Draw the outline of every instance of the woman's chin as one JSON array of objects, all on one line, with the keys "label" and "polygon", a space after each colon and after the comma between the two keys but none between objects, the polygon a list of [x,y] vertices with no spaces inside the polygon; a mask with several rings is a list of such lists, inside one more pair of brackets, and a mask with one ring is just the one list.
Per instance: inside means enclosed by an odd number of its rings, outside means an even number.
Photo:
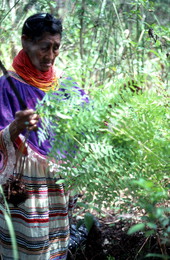
[{"label": "woman's chin", "polygon": [[49,71],[51,67],[47,68],[42,68],[41,71],[44,72],[48,72]]},{"label": "woman's chin", "polygon": [[50,68],[54,65],[51,63],[42,63],[40,64],[36,66],[35,65],[36,69],[37,69],[43,72],[46,72],[50,70]]}]

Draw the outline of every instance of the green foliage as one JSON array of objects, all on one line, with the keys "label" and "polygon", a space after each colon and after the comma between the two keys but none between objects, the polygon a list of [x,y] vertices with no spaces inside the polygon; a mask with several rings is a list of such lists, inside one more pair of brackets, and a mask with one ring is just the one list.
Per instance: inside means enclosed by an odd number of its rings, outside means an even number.
[{"label": "green foliage", "polygon": [[[167,244],[170,240],[170,217],[169,219],[170,208],[166,206],[166,201],[168,201],[168,194],[167,190],[169,189],[168,184],[168,177],[163,185],[155,185],[155,181],[140,179],[137,181],[132,181],[132,188],[134,192],[134,196],[136,200],[136,206],[145,211],[145,215],[142,218],[143,223],[139,223],[133,226],[129,229],[128,234],[132,234],[138,231],[142,231],[145,232],[145,235],[148,236],[155,234],[160,240],[162,244]],[[164,259],[168,259],[163,257],[162,257]]]},{"label": "green foliage", "polygon": [[144,257],[147,258],[152,258],[152,256],[154,260],[156,258],[157,259],[158,258],[162,258],[160,259],[166,260],[170,259],[170,257],[168,255],[154,254],[148,254]]},{"label": "green foliage", "polygon": [[[145,217],[142,224],[132,228],[129,232],[134,232],[142,228],[148,236],[150,231],[155,233],[160,229],[162,233],[158,233],[162,240],[166,242],[169,238],[168,216],[170,208],[161,206],[168,200],[169,178],[169,158],[170,152],[169,137],[169,89],[170,69],[169,8],[169,0],[153,0],[117,1],[101,0],[97,1],[91,0],[66,0],[63,8],[59,7],[59,1],[31,0],[23,1],[9,1],[3,0],[0,11],[0,24],[1,40],[0,55],[8,69],[12,59],[21,47],[20,42],[21,27],[25,18],[36,12],[47,11],[62,17],[64,28],[63,41],[57,65],[65,71],[67,75],[73,76],[79,84],[89,93],[90,103],[83,105],[77,92],[70,89],[70,81],[65,81],[70,98],[66,99],[60,91],[56,91],[58,103],[52,93],[47,94],[37,109],[42,118],[43,126],[39,131],[39,136],[41,141],[49,137],[49,131],[55,131],[50,157],[63,162],[57,166],[61,176],[60,183],[65,182],[67,187],[74,185],[79,190],[86,189],[86,200],[90,203],[97,206],[99,210],[103,206],[113,205],[123,210],[134,206],[145,211]],[[150,29],[153,34],[148,34]]]},{"label": "green foliage", "polygon": [[[150,74],[150,76],[159,75],[166,82],[169,77],[169,61],[166,56],[169,52],[169,42],[168,38],[169,32],[169,21],[163,18],[169,17],[168,8],[164,8],[167,4],[166,0],[161,4],[159,0],[155,1],[142,0],[132,1],[125,3],[121,1],[110,1],[106,0],[94,1],[79,0],[75,1],[53,1],[48,2],[43,0],[39,1],[34,0],[20,1],[8,1],[4,0],[0,10],[0,22],[1,42],[0,53],[5,65],[10,69],[11,61],[21,47],[20,40],[21,28],[24,20],[30,15],[36,12],[49,12],[53,14],[57,17],[62,16],[64,29],[63,40],[60,57],[57,64],[75,78],[82,87],[90,88],[93,84],[101,86],[106,78],[113,80],[116,75],[123,77],[127,74],[135,78],[137,73]],[[149,28],[152,28],[157,38],[157,41],[149,37],[148,32]]]},{"label": "green foliage", "polygon": [[[87,195],[91,201],[95,193],[94,203],[106,204],[111,202],[119,196],[122,190],[129,187],[130,193],[132,180],[137,180],[141,178],[148,179],[155,182],[158,187],[164,187],[165,180],[168,178],[168,167],[170,150],[169,141],[169,127],[168,123],[169,113],[168,101],[166,91],[162,89],[159,94],[154,90],[147,90],[141,93],[137,93],[111,85],[106,88],[102,87],[91,92],[90,103],[80,104],[80,98],[77,92],[70,91],[68,87],[66,92],[73,96],[63,101],[63,96],[61,91],[57,91],[59,102],[56,102],[53,94],[47,94],[44,99],[40,104],[38,112],[43,119],[44,126],[41,132],[41,139],[43,132],[48,134],[47,124],[54,131],[55,135],[52,141],[52,149],[50,156],[63,161],[60,173],[65,180],[67,184],[73,184],[81,190],[84,186],[87,191]],[[60,155],[55,152],[60,150]],[[51,123],[46,124],[49,120]],[[66,155],[64,159],[62,155]]]},{"label": "green foliage", "polygon": [[109,256],[108,255],[107,260],[115,260],[115,258],[111,256]]},{"label": "green foliage", "polygon": [[136,232],[144,230],[145,226],[145,224],[143,223],[139,223],[135,225],[134,225],[128,230],[128,234],[130,235]]},{"label": "green foliage", "polygon": [[82,189],[86,191],[86,201],[98,206],[99,211],[102,206],[107,207],[112,205],[119,206],[121,210],[129,210],[132,206],[144,211],[146,216],[142,218],[143,222],[131,228],[129,232],[132,233],[139,230],[144,230],[147,236],[162,230],[159,234],[161,240],[165,243],[170,240],[169,219],[169,209],[164,206],[168,198],[169,183],[170,149],[169,141],[170,137],[169,122],[169,108],[168,95],[166,89],[159,84],[159,88],[147,89],[136,91],[134,86],[128,86],[126,81],[118,80],[116,85],[110,84],[91,90],[89,99],[89,103],[83,103],[78,92],[71,88],[71,81],[67,79],[64,83],[66,87],[64,92],[58,90],[55,94],[51,93],[46,94],[43,100],[38,103],[37,111],[43,120],[42,128],[39,133],[40,140],[44,140],[48,135],[48,131],[54,131],[54,136],[51,141],[52,145],[52,149],[49,155],[51,158],[55,158],[59,161],[58,170],[62,179],[68,188],[74,186],[78,193]]},{"label": "green foliage", "polygon": [[[165,83],[169,77],[169,62],[166,56],[169,52],[170,47],[168,38],[169,32],[169,22],[160,21],[155,14],[157,10],[158,6],[151,1],[129,1],[127,4],[120,1],[98,1],[97,3],[93,1],[88,2],[83,0],[78,0],[74,6],[74,9],[70,9],[69,15],[64,20],[64,38],[63,51],[61,59],[69,59],[71,61],[71,66],[64,66],[65,70],[73,75],[82,87],[88,89],[92,85],[102,85],[105,79],[114,80],[114,76],[125,77],[127,74],[133,78],[140,73],[140,75],[160,76]],[[156,43],[153,38],[149,36],[148,31],[151,27],[153,30],[154,36],[156,36]],[[163,9],[159,6],[159,11]],[[161,22],[164,24],[161,27]]]},{"label": "green foliage", "polygon": [[94,215],[90,213],[86,213],[84,216],[84,223],[88,231],[89,232],[92,227],[94,223]]}]

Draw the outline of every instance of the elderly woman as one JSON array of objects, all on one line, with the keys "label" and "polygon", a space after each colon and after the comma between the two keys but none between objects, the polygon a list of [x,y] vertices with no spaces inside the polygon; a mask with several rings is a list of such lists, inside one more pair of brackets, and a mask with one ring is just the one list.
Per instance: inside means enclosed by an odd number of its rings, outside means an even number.
[{"label": "elderly woman", "polygon": [[[22,171],[22,180],[26,188],[27,195],[24,200],[12,204],[9,199],[9,206],[16,237],[19,256],[19,260],[53,260],[66,259],[69,239],[69,216],[73,205],[71,196],[65,192],[62,184],[57,185],[54,176],[54,172],[48,168],[47,156],[51,146],[47,139],[39,146],[37,131],[35,131],[40,124],[39,117],[34,111],[38,99],[41,100],[47,91],[55,88],[58,84],[57,75],[54,66],[55,59],[59,54],[59,49],[61,40],[62,28],[61,21],[56,19],[49,14],[41,13],[32,16],[27,19],[23,26],[21,39],[23,48],[13,60],[13,70],[9,71],[12,80],[27,108],[23,111],[19,101],[12,89],[5,76],[0,77],[1,96],[0,100],[0,182],[3,186],[16,172]],[[0,254],[3,260],[13,259],[11,239],[7,225],[4,216],[5,206],[3,196],[0,201]],[[84,95],[81,90],[80,95]]]}]

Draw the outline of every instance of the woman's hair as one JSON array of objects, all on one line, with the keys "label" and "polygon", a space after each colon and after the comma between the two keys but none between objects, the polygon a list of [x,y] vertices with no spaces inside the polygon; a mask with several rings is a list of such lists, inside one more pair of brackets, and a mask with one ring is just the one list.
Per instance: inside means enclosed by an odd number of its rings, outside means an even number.
[{"label": "woman's hair", "polygon": [[22,30],[22,36],[23,34],[25,35],[32,39],[33,41],[40,37],[46,32],[47,32],[53,35],[57,34],[61,34],[59,35],[62,36],[62,24],[60,19],[58,19],[54,18],[51,14],[47,13],[38,13],[34,15],[33,15],[26,19],[26,20],[24,23]]}]

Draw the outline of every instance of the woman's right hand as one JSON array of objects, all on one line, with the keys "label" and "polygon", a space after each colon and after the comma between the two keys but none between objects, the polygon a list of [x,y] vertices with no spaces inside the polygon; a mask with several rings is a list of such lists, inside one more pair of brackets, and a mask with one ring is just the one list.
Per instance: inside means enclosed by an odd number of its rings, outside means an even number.
[{"label": "woman's right hand", "polygon": [[37,130],[37,124],[40,118],[38,114],[37,115],[33,109],[25,109],[27,110],[17,111],[15,115],[15,119],[10,125],[9,132],[10,130],[11,139],[12,141],[16,141],[15,140],[22,131],[28,129],[26,130],[33,131]]}]

